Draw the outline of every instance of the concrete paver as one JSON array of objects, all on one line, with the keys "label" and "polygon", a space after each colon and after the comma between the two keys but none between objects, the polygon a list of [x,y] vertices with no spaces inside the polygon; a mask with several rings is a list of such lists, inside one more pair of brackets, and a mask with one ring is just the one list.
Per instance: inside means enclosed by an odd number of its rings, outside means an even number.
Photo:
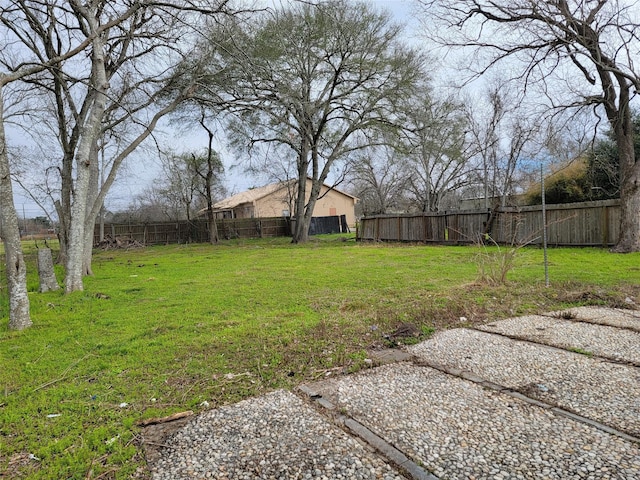
[{"label": "concrete paver", "polygon": [[494,322],[478,327],[479,330],[525,339],[537,343],[550,345],[569,350],[591,354],[619,361],[640,365],[640,332],[616,328],[612,326],[579,322],[546,316],[529,316],[527,317],[515,318]]},{"label": "concrete paver", "polygon": [[534,406],[500,393],[426,367],[404,363],[382,367],[373,371],[337,380],[329,394],[340,409],[380,435],[440,478],[455,479],[480,478],[551,478],[555,479],[586,478],[591,474],[598,478],[640,478],[640,449],[632,443],[589,426],[557,415],[551,410]]},{"label": "concrete paver", "polygon": [[[636,331],[640,331],[640,311],[616,309],[600,307],[587,306],[583,307],[569,308],[566,312],[574,316],[578,320],[599,324],[631,329]],[[550,312],[549,315],[554,316],[562,315],[565,312]]]},{"label": "concrete paver", "polygon": [[456,329],[440,332],[427,342],[411,347],[411,351],[420,358],[430,362],[440,363],[447,367],[470,371],[482,378],[515,390],[532,397],[590,418],[640,438],[640,368],[608,362],[576,353],[514,340],[497,335],[465,329]]},{"label": "concrete paver", "polygon": [[236,404],[205,412],[189,423],[165,442],[165,453],[150,466],[154,480],[161,480],[214,478],[219,479],[366,479],[403,480],[404,476],[386,461],[335,425],[290,392],[279,390],[263,396],[246,400]]},{"label": "concrete paver", "polygon": [[[640,369],[634,344],[640,331],[640,313],[614,309],[580,307],[571,311],[571,319],[563,321],[561,311],[544,316],[497,321],[479,331],[457,329],[441,332],[423,343],[371,360],[374,365],[398,361],[351,375],[303,386],[295,393],[279,391],[204,413],[180,426],[175,433],[157,443],[159,455],[148,457],[154,480],[208,478],[221,479],[440,479],[640,479]],[[610,357],[633,364],[614,363],[594,356]],[[562,349],[592,352],[592,357]],[[520,342],[504,335],[528,339]]]}]

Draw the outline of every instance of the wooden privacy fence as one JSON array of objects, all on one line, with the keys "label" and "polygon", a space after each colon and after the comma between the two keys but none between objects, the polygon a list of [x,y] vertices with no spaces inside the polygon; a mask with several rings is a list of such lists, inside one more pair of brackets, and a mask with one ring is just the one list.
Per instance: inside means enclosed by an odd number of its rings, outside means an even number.
[{"label": "wooden privacy fence", "polygon": [[[542,206],[534,206],[499,208],[492,210],[452,211],[433,213],[371,216],[361,219],[357,232],[357,240],[416,242],[457,243],[466,243],[477,242],[488,234],[496,243],[507,244],[513,243],[522,244],[527,243],[542,244]],[[547,205],[547,226],[548,244],[558,246],[610,246],[615,244],[619,236],[620,208],[620,200],[601,201],[555,205]]]},{"label": "wooden privacy fence", "polygon": [[[104,224],[104,237],[112,239],[120,238],[138,242],[145,245],[158,244],[187,243],[203,243],[209,241],[209,226],[207,220],[198,219],[191,221],[118,224]],[[216,220],[219,237],[224,239],[239,238],[257,238],[287,236],[291,234],[288,219],[280,217],[272,218],[232,219]],[[96,225],[94,231],[94,245],[98,245],[100,241],[100,226]]]},{"label": "wooden privacy fence", "polygon": [[[311,235],[345,233],[349,233],[349,228],[347,224],[346,215],[337,216],[312,217],[310,222],[309,231],[309,235]],[[295,217],[292,221],[292,225],[295,225]]]}]

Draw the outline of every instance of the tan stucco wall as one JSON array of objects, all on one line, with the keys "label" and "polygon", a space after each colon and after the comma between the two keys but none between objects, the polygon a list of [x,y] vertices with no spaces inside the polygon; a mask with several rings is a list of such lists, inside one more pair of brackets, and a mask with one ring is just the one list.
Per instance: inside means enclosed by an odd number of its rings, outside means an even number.
[{"label": "tan stucco wall", "polygon": [[[355,215],[355,203],[353,198],[344,195],[334,190],[332,190],[323,197],[318,200],[315,206],[313,216],[346,215],[347,223],[350,227],[355,227],[356,220]],[[321,191],[321,195],[329,189],[324,186]]]},{"label": "tan stucco wall", "polygon": [[255,217],[278,217],[283,216],[283,210],[289,210],[287,189],[284,188],[255,201]]},{"label": "tan stucco wall", "polygon": [[[352,227],[355,226],[355,204],[354,199],[332,189],[327,195],[317,201],[314,209],[313,216],[317,216],[346,215],[348,225]],[[254,215],[257,217],[278,217],[283,215],[283,210],[293,210],[293,206],[289,206],[286,188],[256,201]],[[307,192],[309,192],[311,187],[311,181],[307,180]],[[321,194],[326,192],[329,188],[322,186]],[[309,197],[309,193],[307,193],[307,201]]]}]

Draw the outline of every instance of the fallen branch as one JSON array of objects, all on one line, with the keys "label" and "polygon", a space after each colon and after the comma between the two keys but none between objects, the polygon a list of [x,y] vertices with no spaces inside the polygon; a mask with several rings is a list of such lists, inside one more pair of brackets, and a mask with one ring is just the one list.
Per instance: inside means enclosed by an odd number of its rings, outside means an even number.
[{"label": "fallen branch", "polygon": [[142,248],[145,245],[131,237],[123,236],[116,236],[106,235],[103,240],[99,242],[96,246],[104,250],[117,249]]},{"label": "fallen branch", "polygon": [[142,420],[137,420],[136,425],[145,427],[151,425],[162,424],[170,422],[191,416],[195,413],[190,410],[176,413],[165,417],[158,417]]},{"label": "fallen branch", "polygon": [[65,380],[70,370],[84,360],[94,355],[92,354],[88,354],[74,362],[67,367],[58,378],[52,380],[42,384],[34,388],[33,392],[36,392],[42,389],[52,385],[60,381]]}]

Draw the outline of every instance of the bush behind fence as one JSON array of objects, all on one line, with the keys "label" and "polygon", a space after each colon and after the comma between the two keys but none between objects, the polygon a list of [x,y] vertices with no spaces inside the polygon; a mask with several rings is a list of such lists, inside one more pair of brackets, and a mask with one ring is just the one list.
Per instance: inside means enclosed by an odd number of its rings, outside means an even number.
[{"label": "bush behind fence", "polygon": [[[497,243],[508,244],[514,243],[521,244],[542,244],[542,207],[538,205],[515,208],[511,207],[488,210],[451,211],[445,212],[402,215],[384,215],[365,217],[361,220],[357,234],[358,240],[381,241],[452,243],[470,243],[478,241],[487,234]],[[558,246],[612,246],[617,242],[619,235],[620,213],[620,200],[615,200],[600,201],[547,206],[547,222],[548,244]]]}]

